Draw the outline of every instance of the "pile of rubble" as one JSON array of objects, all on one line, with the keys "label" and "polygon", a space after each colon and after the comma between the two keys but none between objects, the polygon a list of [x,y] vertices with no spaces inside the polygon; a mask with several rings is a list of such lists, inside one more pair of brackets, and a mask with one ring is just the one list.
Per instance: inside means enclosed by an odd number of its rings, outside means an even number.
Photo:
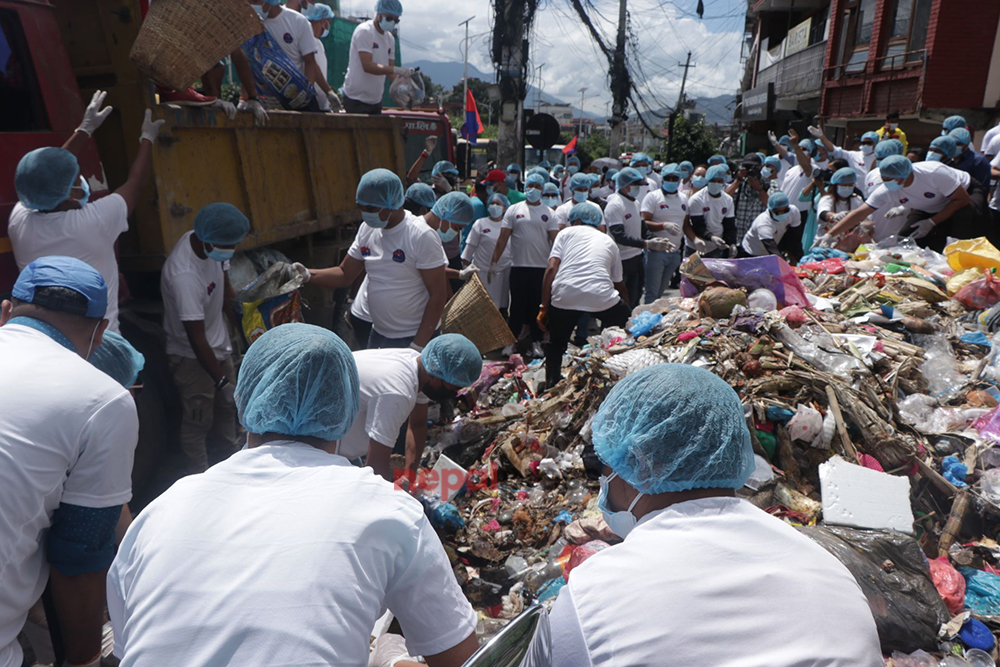
[{"label": "pile of rubble", "polygon": [[759,507],[797,527],[836,555],[855,575],[872,605],[884,651],[898,665],[936,665],[943,655],[949,664],[994,665],[1000,620],[1000,547],[995,540],[1000,522],[1000,393],[1000,336],[992,338],[1000,319],[1000,284],[992,275],[1000,265],[1000,253],[983,239],[952,244],[943,255],[894,239],[850,256],[834,251],[808,257],[794,270],[778,257],[733,260],[688,259],[682,268],[682,295],[636,309],[627,330],[608,328],[582,349],[571,347],[564,361],[564,381],[539,396],[542,365],[526,366],[519,356],[486,365],[478,383],[465,396],[468,412],[438,430],[424,464],[461,481],[441,497],[432,488],[422,498],[445,543],[467,595],[481,613],[484,631],[496,628],[533,600],[552,601],[577,564],[617,541],[596,509],[598,462],[589,447],[589,421],[614,382],[637,370],[663,362],[694,364],[709,369],[727,381],[742,397],[758,466],[741,495]]}]

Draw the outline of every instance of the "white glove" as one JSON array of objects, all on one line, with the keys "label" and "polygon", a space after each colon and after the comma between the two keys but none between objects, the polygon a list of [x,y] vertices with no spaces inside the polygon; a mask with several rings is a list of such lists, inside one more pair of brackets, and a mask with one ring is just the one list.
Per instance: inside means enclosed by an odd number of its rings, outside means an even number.
[{"label": "white glove", "polygon": [[900,216],[906,213],[906,206],[898,206],[888,210],[885,215],[886,218],[892,218]]},{"label": "white glove", "polygon": [[478,273],[479,269],[475,264],[471,264],[463,269],[459,271],[459,278],[464,281],[470,279],[474,274]]},{"label": "white glove", "polygon": [[717,236],[711,236],[710,239],[718,248],[725,248],[729,246],[721,237]]},{"label": "white glove", "polygon": [[652,251],[665,252],[670,253],[676,251],[677,246],[667,238],[656,237],[658,238],[653,238],[646,241],[647,248]]},{"label": "white glove", "polygon": [[816,138],[822,138],[824,135],[823,130],[817,127],[810,125],[807,129],[812,136]]},{"label": "white glove", "polygon": [[401,636],[396,634],[386,633],[376,640],[368,662],[368,667],[392,667],[402,660],[408,660],[417,661],[414,657],[410,656],[405,644],[405,639]]},{"label": "white glove", "polygon": [[682,230],[681,224],[672,222],[665,222],[663,232],[670,234],[672,236],[676,236],[681,234]]},{"label": "white glove", "polygon": [[231,103],[221,99],[216,99],[209,107],[214,108],[221,109],[231,121],[235,119],[237,111],[236,106]]},{"label": "white glove", "polygon": [[696,252],[702,254],[706,252],[707,248],[707,244],[705,240],[699,237],[696,237],[693,242],[693,246]]},{"label": "white glove", "polygon": [[444,176],[440,174],[432,176],[432,181],[435,187],[444,194],[450,193],[452,189],[452,186]]},{"label": "white glove", "polygon": [[919,239],[923,238],[932,232],[936,225],[930,218],[928,218],[918,222],[910,236],[914,239]]},{"label": "white glove", "polygon": [[140,141],[147,140],[154,144],[161,127],[165,122],[164,118],[153,122],[151,115],[151,110],[147,108],[141,130]]},{"label": "white glove", "polygon": [[84,116],[77,131],[84,132],[90,136],[98,129],[112,111],[113,107],[109,106],[103,109],[101,107],[107,95],[105,91],[97,90],[94,94],[90,102],[85,110]]},{"label": "white glove", "polygon": [[492,262],[487,275],[487,284],[492,283],[492,281],[496,276],[498,272],[498,267],[496,262]]},{"label": "white glove", "polygon": [[835,214],[830,217],[830,221],[833,223],[837,223],[844,219],[847,215],[847,212],[840,212]]},{"label": "white glove", "polygon": [[768,131],[768,138],[771,144],[776,147],[778,146],[778,139],[776,134],[772,131]]},{"label": "white glove", "polygon": [[414,74],[415,70],[413,67],[395,66],[393,69],[393,73],[399,76],[410,77]]},{"label": "white glove", "polygon": [[832,239],[831,235],[827,234],[823,234],[815,238],[813,243],[813,247],[828,247]]},{"label": "white glove", "polygon": [[290,267],[293,274],[293,278],[302,278],[302,283],[305,284],[311,279],[311,274],[308,268],[299,262],[295,262]]},{"label": "white glove", "polygon": [[268,121],[268,116],[267,112],[262,104],[259,100],[240,100],[237,106],[237,110],[243,112],[252,112],[255,118],[255,122],[259,125],[266,125]]},{"label": "white glove", "polygon": [[332,89],[326,93],[332,112],[338,112],[342,110],[343,106],[341,100],[335,91]]},{"label": "white glove", "polygon": [[408,347],[413,350],[414,350],[418,352],[422,352],[424,348],[425,347],[420,345],[413,342],[411,342]]},{"label": "white glove", "polygon": [[438,141],[438,135],[431,135],[426,138],[424,150],[429,154],[433,153]]}]

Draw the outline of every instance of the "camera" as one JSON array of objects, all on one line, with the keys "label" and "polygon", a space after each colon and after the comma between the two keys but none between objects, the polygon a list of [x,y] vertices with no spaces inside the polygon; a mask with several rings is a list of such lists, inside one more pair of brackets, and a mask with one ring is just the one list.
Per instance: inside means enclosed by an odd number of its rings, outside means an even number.
[{"label": "camera", "polygon": [[814,179],[818,179],[825,183],[829,183],[832,177],[833,173],[831,169],[824,168],[822,169],[814,170],[813,175]]},{"label": "camera", "polygon": [[760,180],[762,167],[758,164],[751,162],[741,164],[741,169],[746,171],[746,179],[754,178]]}]

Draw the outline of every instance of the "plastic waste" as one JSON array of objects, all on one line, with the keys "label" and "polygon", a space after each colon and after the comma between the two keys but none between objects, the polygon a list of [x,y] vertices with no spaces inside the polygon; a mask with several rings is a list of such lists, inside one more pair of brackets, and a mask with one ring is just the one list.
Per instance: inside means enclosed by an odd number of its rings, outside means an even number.
[{"label": "plastic waste", "polygon": [[987,309],[997,304],[1000,299],[1000,281],[994,276],[993,269],[985,271],[983,277],[967,284],[955,294],[953,299],[973,310]]},{"label": "plastic waste", "polygon": [[967,650],[964,657],[972,667],[996,667],[996,664],[991,655],[985,651],[977,648]]},{"label": "plastic waste", "polygon": [[963,463],[955,455],[951,455],[944,458],[941,463],[943,477],[956,486],[961,488],[966,486],[965,478],[968,474],[968,467]]},{"label": "plastic waste", "polygon": [[568,582],[571,571],[597,553],[609,547],[609,544],[601,540],[592,540],[577,547],[573,550],[572,554],[563,574],[564,578]]},{"label": "plastic waste", "polygon": [[808,442],[815,440],[817,436],[821,434],[823,426],[823,417],[818,411],[808,404],[801,404],[798,407],[794,417],[789,421],[788,426],[789,434],[792,440],[802,440]]},{"label": "plastic waste", "polygon": [[390,95],[395,102],[405,109],[409,109],[416,105],[421,104],[425,98],[425,88],[424,83],[419,71],[415,71],[411,76],[397,76],[390,86]]},{"label": "plastic waste", "polygon": [[763,288],[759,288],[750,292],[747,298],[747,308],[768,311],[772,311],[777,309],[778,304],[777,297],[769,289]]},{"label": "plastic waste", "polygon": [[828,352],[822,349],[815,343],[807,340],[794,331],[786,324],[782,323],[771,328],[772,335],[788,349],[807,362],[825,372],[844,376],[852,371],[863,371],[866,367],[862,361],[848,354]]},{"label": "plastic waste", "polygon": [[1000,467],[1000,449],[995,447],[982,452],[979,456],[979,463],[985,471],[995,468]]},{"label": "plastic waste", "polygon": [[432,496],[423,495],[419,498],[424,507],[425,511],[432,525],[437,528],[450,532],[454,532],[465,526],[465,521],[457,507],[453,504],[448,502],[444,502]]},{"label": "plastic waste", "polygon": [[940,663],[940,667],[970,667],[970,663],[963,658],[952,654],[944,655]]},{"label": "plastic waste", "polygon": [[538,589],[537,598],[539,602],[544,602],[558,596],[559,592],[566,584],[566,582],[562,576],[557,576],[544,584]]},{"label": "plastic waste", "polygon": [[965,579],[966,585],[965,607],[978,615],[995,615],[1000,614],[1000,576],[968,567],[959,567],[958,570]]},{"label": "plastic waste", "polygon": [[655,313],[648,311],[643,311],[633,318],[628,330],[636,338],[647,335],[654,330],[660,323],[663,317],[660,313]]},{"label": "plastic waste", "polygon": [[935,335],[914,336],[914,343],[924,348],[925,354],[925,360],[920,369],[928,384],[929,394],[939,399],[948,398],[963,387],[968,378],[959,372],[956,358],[947,337],[939,334]]},{"label": "plastic waste", "polygon": [[528,570],[528,563],[522,556],[512,555],[505,560],[505,568],[509,578],[513,580],[520,580]]},{"label": "plastic waste", "polygon": [[945,603],[950,613],[954,615],[960,614],[964,606],[965,592],[965,580],[958,571],[954,568],[946,557],[929,560],[929,567],[932,580],[935,586]]},{"label": "plastic waste", "polygon": [[974,427],[981,438],[997,443],[1000,442],[1000,406],[981,416],[974,425]]},{"label": "plastic waste", "polygon": [[774,473],[770,464],[761,456],[755,454],[755,468],[746,482],[745,486],[755,491],[761,487],[774,479]]},{"label": "plastic waste", "polygon": [[796,306],[789,306],[780,310],[779,313],[791,327],[796,328],[809,322],[809,319],[804,310],[800,306],[794,305]]},{"label": "plastic waste", "polygon": [[770,406],[766,408],[766,418],[772,422],[786,423],[795,416],[795,412],[788,409],[775,406]]},{"label": "plastic waste", "polygon": [[971,649],[978,649],[984,651],[992,651],[995,645],[995,639],[991,631],[987,626],[977,619],[970,618],[965,620],[959,633],[959,639],[966,646]]},{"label": "plastic waste", "polygon": [[605,366],[619,377],[623,378],[637,371],[666,361],[663,356],[651,349],[644,348],[632,350],[613,356],[605,362]]},{"label": "plastic waste", "polygon": [[891,656],[894,667],[938,667],[938,660],[923,650],[918,650],[908,655],[898,651],[894,651]]}]

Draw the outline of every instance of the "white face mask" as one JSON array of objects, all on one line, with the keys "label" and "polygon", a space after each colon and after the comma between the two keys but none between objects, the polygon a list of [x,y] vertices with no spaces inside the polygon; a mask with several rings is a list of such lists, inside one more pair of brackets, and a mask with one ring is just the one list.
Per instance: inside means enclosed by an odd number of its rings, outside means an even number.
[{"label": "white face mask", "polygon": [[866,144],[861,144],[861,151],[863,155],[868,156],[872,154],[874,150],[874,146]]},{"label": "white face mask", "polygon": [[599,480],[600,488],[598,500],[598,507],[612,532],[624,539],[636,525],[638,519],[631,513],[638,500],[645,494],[640,493],[636,496],[625,511],[613,511],[608,508],[608,490],[609,482],[616,477],[617,473],[607,476],[601,476]]},{"label": "white face mask", "polygon": [[489,214],[492,218],[496,219],[500,219],[504,213],[504,209],[502,205],[498,204],[494,204],[489,206]]}]

